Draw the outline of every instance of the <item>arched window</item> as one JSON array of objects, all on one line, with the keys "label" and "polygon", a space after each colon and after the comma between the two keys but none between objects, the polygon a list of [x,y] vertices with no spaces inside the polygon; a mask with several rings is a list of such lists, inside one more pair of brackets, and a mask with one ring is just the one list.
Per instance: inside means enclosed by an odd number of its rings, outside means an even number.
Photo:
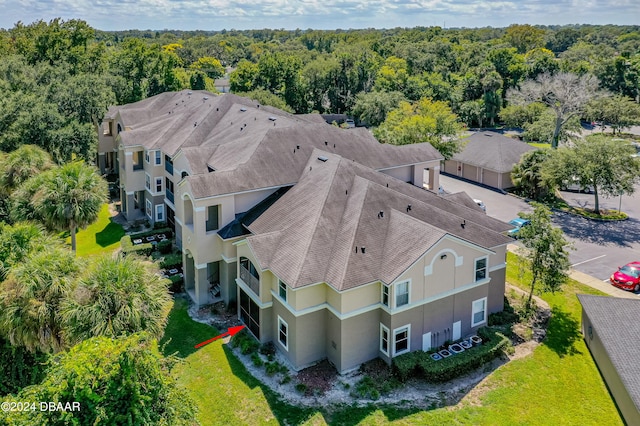
[{"label": "arched window", "polygon": [[183,179],[188,176],[190,175],[185,171],[184,170],[181,174],[181,178]]},{"label": "arched window", "polygon": [[253,264],[249,259],[245,257],[241,257],[240,260],[240,265],[246,269],[253,277],[259,280],[260,278],[259,274],[257,270]]}]

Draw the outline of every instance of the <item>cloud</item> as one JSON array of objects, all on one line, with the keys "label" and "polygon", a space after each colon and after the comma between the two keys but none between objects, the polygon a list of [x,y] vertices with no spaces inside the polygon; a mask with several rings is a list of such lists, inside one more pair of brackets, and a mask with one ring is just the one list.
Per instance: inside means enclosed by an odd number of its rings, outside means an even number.
[{"label": "cloud", "polygon": [[640,1],[633,0],[407,0],[202,0],[0,0],[0,7],[3,11],[0,21],[0,27],[11,28],[18,21],[30,23],[41,19],[47,21],[56,17],[67,19],[83,19],[96,28],[106,30],[139,29],[202,29],[207,30],[267,28],[316,28],[323,29],[372,27],[383,28],[441,25],[474,27],[495,26],[507,26],[514,23],[550,24],[588,23],[635,24],[640,13]]}]

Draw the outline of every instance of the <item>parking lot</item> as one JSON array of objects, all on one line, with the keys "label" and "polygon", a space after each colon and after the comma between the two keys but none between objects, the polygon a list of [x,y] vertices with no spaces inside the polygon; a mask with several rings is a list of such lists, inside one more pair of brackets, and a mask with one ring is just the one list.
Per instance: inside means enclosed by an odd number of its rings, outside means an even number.
[{"label": "parking lot", "polygon": [[[553,219],[554,223],[563,229],[568,240],[573,243],[575,250],[571,251],[570,258],[573,268],[602,280],[606,280],[620,266],[634,260],[640,260],[640,184],[634,195],[611,198],[600,198],[600,208],[617,209],[621,202],[623,211],[630,215],[627,221],[605,222],[598,222],[559,212],[554,214]],[[464,191],[473,198],[482,200],[486,206],[487,214],[501,220],[508,221],[516,217],[520,211],[532,211],[531,206],[519,198],[488,189],[447,176],[440,175],[440,183],[444,190],[449,193]],[[593,207],[593,195],[567,192],[562,194],[568,203],[585,207]]]}]

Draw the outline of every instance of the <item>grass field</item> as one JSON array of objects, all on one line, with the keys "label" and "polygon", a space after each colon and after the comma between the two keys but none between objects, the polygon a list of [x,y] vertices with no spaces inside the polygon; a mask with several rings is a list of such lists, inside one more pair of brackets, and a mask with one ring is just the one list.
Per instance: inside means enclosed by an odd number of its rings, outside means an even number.
[{"label": "grass field", "polygon": [[[125,233],[121,225],[111,221],[109,211],[108,205],[104,204],[101,210],[97,221],[85,229],[79,230],[76,235],[77,251],[77,256],[87,256],[111,252],[119,246],[120,240]],[[72,243],[68,235],[66,239],[67,245]]]},{"label": "grass field", "polygon": [[[170,340],[165,349],[165,353],[176,353],[185,361],[175,367],[173,371],[180,384],[186,387],[196,401],[200,411],[198,419],[203,425],[260,425],[264,424],[311,425],[373,425],[392,424],[397,425],[434,424],[486,425],[623,425],[622,421],[579,332],[580,306],[575,294],[581,293],[600,294],[595,290],[571,280],[561,293],[541,295],[552,307],[553,314],[545,341],[528,357],[508,363],[493,372],[484,385],[486,390],[475,403],[464,399],[456,406],[423,411],[385,406],[382,399],[377,404],[363,407],[343,406],[313,409],[295,407],[281,402],[277,396],[253,377],[221,341],[216,341],[198,350],[193,349],[194,345],[217,334],[217,330],[191,320],[186,312],[187,302],[177,298],[162,344]],[[508,254],[507,280],[513,284],[526,284],[527,276],[520,278],[515,255]]]},{"label": "grass field", "polygon": [[551,145],[552,144],[546,143],[539,143],[529,142],[528,144],[534,147],[541,149],[550,149]]}]

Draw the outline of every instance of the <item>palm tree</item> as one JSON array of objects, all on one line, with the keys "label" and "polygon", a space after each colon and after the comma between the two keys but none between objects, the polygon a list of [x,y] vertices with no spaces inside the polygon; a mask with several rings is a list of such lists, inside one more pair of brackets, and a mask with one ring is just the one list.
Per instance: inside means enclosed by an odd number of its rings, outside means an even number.
[{"label": "palm tree", "polygon": [[55,244],[45,249],[34,251],[22,262],[11,267],[8,277],[0,286],[0,332],[15,346],[22,346],[30,351],[57,352],[65,347],[62,332],[62,321],[59,313],[61,302],[69,295],[76,277],[82,266],[72,254],[60,244]]},{"label": "palm tree", "polygon": [[158,338],[163,334],[169,312],[172,306],[172,301],[168,288],[168,281],[160,277],[157,265],[131,256],[125,257],[106,255],[91,263],[87,271],[79,280],[73,296],[64,303],[62,313],[68,340],[72,342],[78,342],[96,336],[116,337],[145,331]]},{"label": "palm tree", "polygon": [[76,252],[76,231],[78,227],[83,228],[97,220],[101,207],[107,200],[107,183],[98,173],[97,169],[81,161],[76,161],[50,170],[42,174],[42,185],[35,193],[31,203],[36,213],[51,230],[70,230],[72,250]]},{"label": "palm tree", "polygon": [[542,178],[541,169],[542,163],[549,157],[549,151],[545,150],[530,151],[522,155],[520,162],[514,165],[511,175],[512,180],[515,186],[521,191],[521,195],[531,199],[538,200],[542,198],[546,194],[548,190]]},{"label": "palm tree", "polygon": [[23,145],[5,156],[0,163],[0,189],[8,194],[30,178],[44,171],[51,169],[53,165],[50,154],[36,145]]},{"label": "palm tree", "polygon": [[11,225],[0,222],[0,282],[4,280],[10,268],[24,260],[32,250],[41,250],[52,244],[52,237],[46,234],[41,226],[31,222],[21,222]]}]

